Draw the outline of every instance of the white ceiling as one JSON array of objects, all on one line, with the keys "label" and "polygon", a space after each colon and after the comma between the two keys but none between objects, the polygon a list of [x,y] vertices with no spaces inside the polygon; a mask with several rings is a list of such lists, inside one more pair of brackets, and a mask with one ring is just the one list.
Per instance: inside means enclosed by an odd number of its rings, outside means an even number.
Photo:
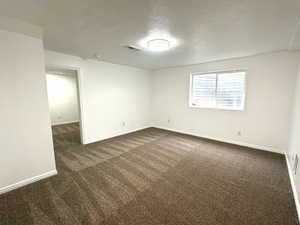
[{"label": "white ceiling", "polygon": [[[21,0],[0,0],[0,14],[26,21],[44,27],[44,40],[46,49],[79,56],[85,58],[91,58],[97,53],[101,55],[101,60],[116,63],[151,69],[191,64],[228,58],[245,56],[281,50],[292,50],[300,48],[300,24],[297,31],[297,23],[300,13],[300,0],[294,0]],[[133,45],[138,46],[141,40],[147,36],[158,34],[164,36],[169,35],[177,40],[179,45],[168,52],[160,53],[152,53],[144,51],[137,52],[126,49],[123,45]]]}]

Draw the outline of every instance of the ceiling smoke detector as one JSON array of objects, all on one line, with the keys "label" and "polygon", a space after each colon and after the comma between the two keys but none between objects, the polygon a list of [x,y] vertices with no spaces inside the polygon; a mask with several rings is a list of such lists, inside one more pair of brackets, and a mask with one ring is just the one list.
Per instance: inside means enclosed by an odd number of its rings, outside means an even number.
[{"label": "ceiling smoke detector", "polygon": [[95,59],[99,61],[101,61],[102,57],[102,55],[98,53],[97,52],[94,56]]},{"label": "ceiling smoke detector", "polygon": [[147,42],[147,46],[146,46],[149,51],[160,52],[169,50],[171,46],[170,45],[170,41],[169,41],[165,39],[153,39]]}]

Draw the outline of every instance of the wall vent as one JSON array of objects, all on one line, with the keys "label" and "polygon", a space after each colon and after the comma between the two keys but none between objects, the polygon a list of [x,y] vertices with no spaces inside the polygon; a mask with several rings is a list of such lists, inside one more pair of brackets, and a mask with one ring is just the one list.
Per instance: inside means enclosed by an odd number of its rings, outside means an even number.
[{"label": "wall vent", "polygon": [[127,46],[123,46],[126,48],[133,51],[140,51],[142,50],[134,46],[130,45],[125,45]]}]

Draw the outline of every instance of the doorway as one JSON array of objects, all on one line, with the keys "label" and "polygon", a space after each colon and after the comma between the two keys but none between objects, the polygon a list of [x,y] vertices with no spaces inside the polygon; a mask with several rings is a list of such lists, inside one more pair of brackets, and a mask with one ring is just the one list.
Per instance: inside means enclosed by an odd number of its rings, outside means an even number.
[{"label": "doorway", "polygon": [[46,77],[48,98],[48,102],[50,111],[51,123],[54,147],[55,151],[72,149],[68,147],[80,146],[83,142],[82,133],[81,104],[80,103],[80,91],[79,74],[79,70],[75,69],[71,69],[52,66],[46,67]]}]

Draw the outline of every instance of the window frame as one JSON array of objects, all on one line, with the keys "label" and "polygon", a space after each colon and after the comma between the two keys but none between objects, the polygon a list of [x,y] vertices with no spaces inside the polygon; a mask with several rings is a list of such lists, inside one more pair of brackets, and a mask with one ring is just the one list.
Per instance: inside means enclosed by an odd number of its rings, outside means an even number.
[{"label": "window frame", "polygon": [[[239,70],[224,70],[220,71],[200,72],[196,72],[190,73],[190,77],[189,94],[189,106],[190,108],[207,109],[220,110],[239,111],[245,111],[246,99],[247,81],[247,77],[248,71],[245,69],[241,69]],[[218,76],[219,74],[234,73],[240,73],[238,72],[243,72],[244,74],[244,94],[242,100],[242,107],[240,108],[220,107],[216,107],[218,106],[212,107],[204,106],[194,105],[192,100],[193,94],[193,80],[194,76],[205,75],[209,75],[216,74],[216,84],[217,84],[218,80]],[[215,90],[217,93],[217,85],[216,85],[216,90]]]}]

